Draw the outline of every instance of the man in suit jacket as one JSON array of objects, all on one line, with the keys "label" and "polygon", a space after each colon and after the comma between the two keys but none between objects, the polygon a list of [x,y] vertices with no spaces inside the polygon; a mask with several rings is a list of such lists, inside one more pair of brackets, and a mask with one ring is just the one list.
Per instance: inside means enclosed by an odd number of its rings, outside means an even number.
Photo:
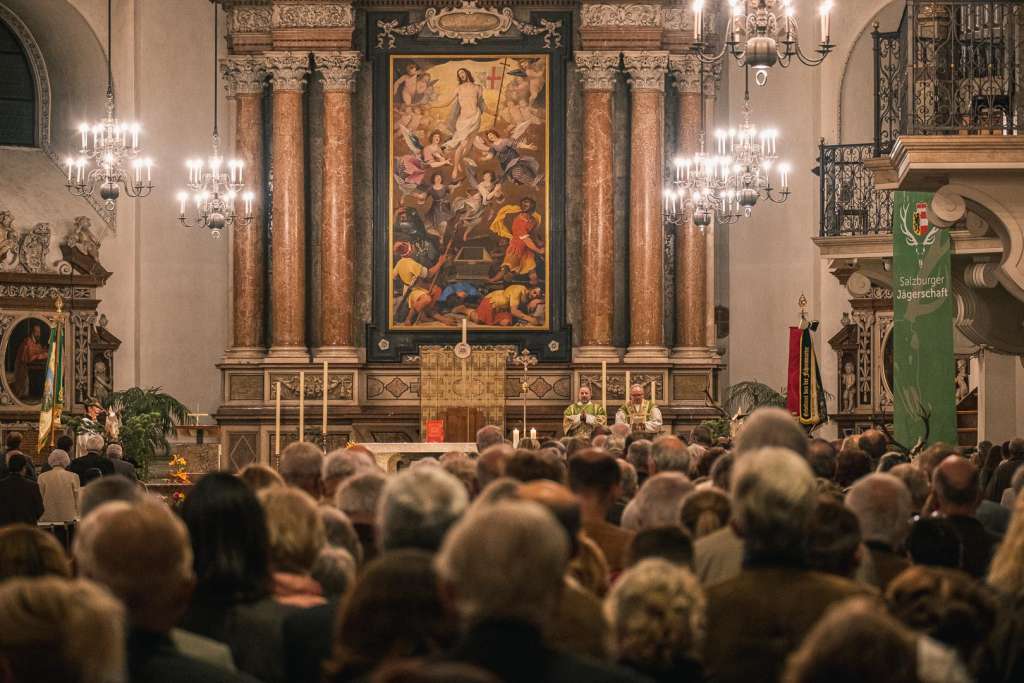
[{"label": "man in suit jacket", "polygon": [[842,577],[809,570],[806,556],[807,533],[816,505],[817,490],[814,476],[805,460],[791,450],[780,448],[766,448],[748,452],[738,459],[732,477],[734,522],[744,542],[743,568],[738,576],[708,588],[706,665],[713,680],[720,683],[749,683],[753,681],[777,682],[787,659],[830,605],[850,596],[869,592],[868,588]]},{"label": "man in suit jacket", "polygon": [[36,524],[43,513],[44,508],[39,486],[34,482],[25,479],[26,459],[22,453],[13,453],[7,462],[8,472],[6,477],[0,480],[0,526],[16,523]]},{"label": "man in suit jacket", "polygon": [[968,460],[958,455],[951,455],[944,459],[935,470],[933,478],[933,489],[939,512],[952,524],[961,542],[962,550],[961,569],[976,578],[983,579],[987,573],[990,561],[999,538],[987,531],[975,515],[981,499],[980,474],[977,467]]},{"label": "man in suit jacket", "polygon": [[84,476],[89,469],[94,468],[98,469],[103,476],[114,474],[115,470],[111,460],[101,454],[104,447],[104,438],[98,434],[92,434],[86,438],[86,447],[87,451],[85,455],[74,460],[67,469],[78,475],[81,480],[86,480]]},{"label": "man in suit jacket", "polygon": [[123,447],[119,444],[111,444],[107,446],[106,455],[113,465],[115,473],[121,475],[134,482],[138,480],[137,473],[134,466],[125,460],[123,454]]}]

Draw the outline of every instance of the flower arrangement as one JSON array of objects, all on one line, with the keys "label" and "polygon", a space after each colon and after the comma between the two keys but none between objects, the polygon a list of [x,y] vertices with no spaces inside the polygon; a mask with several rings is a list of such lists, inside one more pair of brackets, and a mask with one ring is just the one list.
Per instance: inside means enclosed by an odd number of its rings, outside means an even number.
[{"label": "flower arrangement", "polygon": [[170,470],[170,477],[178,483],[183,484],[190,484],[192,483],[188,469],[188,463],[186,459],[179,455],[174,455],[169,462]]}]

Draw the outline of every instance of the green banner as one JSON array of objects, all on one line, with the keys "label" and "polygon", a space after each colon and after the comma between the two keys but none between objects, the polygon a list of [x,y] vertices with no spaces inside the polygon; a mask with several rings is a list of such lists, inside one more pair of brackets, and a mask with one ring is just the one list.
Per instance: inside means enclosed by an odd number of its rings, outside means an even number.
[{"label": "green banner", "polygon": [[957,440],[954,385],[953,306],[949,232],[929,223],[928,208],[933,193],[896,191],[893,200],[894,386],[895,436],[902,444],[911,447],[924,437],[929,444],[939,441],[955,444]]}]

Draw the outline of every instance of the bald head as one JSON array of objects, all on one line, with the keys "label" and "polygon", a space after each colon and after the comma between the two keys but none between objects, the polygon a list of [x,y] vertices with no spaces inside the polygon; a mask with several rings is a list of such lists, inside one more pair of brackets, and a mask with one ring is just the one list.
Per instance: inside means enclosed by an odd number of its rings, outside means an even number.
[{"label": "bald head", "polygon": [[933,487],[942,513],[946,515],[973,515],[980,500],[979,469],[968,460],[958,455],[948,455],[935,469],[933,477]]},{"label": "bald head", "polygon": [[857,517],[864,541],[879,541],[887,544],[894,549],[898,548],[905,539],[910,529],[909,525],[912,501],[910,492],[900,479],[890,474],[876,473],[861,478],[852,486],[845,499],[845,504]]}]

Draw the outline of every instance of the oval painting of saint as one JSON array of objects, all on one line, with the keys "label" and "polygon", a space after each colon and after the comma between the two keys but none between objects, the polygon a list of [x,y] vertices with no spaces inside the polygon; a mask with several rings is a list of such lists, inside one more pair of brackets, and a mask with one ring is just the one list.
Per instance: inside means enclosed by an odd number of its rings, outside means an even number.
[{"label": "oval painting of saint", "polygon": [[50,328],[48,323],[38,318],[26,318],[18,323],[12,330],[8,338],[4,354],[6,382],[13,396],[22,403],[37,404],[41,402],[46,373]]}]

